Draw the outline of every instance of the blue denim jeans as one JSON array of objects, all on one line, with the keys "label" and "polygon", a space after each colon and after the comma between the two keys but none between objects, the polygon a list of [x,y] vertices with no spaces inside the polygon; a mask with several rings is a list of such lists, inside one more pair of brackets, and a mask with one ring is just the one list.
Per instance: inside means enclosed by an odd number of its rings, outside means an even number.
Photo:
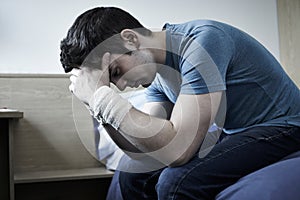
[{"label": "blue denim jeans", "polygon": [[124,199],[132,200],[151,199],[167,200],[172,199],[198,199],[214,199],[219,192],[238,181],[242,177],[248,174],[278,161],[288,155],[300,149],[300,127],[255,127],[234,135],[227,136],[212,149],[204,158],[200,158],[197,153],[188,163],[178,167],[167,167],[157,171],[146,173],[136,173],[120,172],[119,178],[122,195]]}]

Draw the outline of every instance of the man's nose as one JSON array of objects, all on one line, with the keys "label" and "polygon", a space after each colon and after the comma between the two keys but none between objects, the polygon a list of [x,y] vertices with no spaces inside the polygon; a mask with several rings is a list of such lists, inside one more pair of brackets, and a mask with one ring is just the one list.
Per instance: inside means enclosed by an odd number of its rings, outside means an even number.
[{"label": "man's nose", "polygon": [[117,86],[119,90],[123,91],[126,87],[127,85],[127,81],[123,79],[119,79],[117,82],[116,86]]}]

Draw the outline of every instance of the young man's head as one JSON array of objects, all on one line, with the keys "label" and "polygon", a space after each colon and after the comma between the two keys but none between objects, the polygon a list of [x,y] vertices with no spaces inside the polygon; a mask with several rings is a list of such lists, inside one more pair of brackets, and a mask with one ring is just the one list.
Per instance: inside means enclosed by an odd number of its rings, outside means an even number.
[{"label": "young man's head", "polygon": [[[132,16],[128,13],[118,8],[112,7],[99,7],[87,11],[79,16],[69,30],[66,37],[61,42],[60,46],[61,50],[60,59],[63,67],[66,73],[71,71],[73,68],[77,68],[81,66],[83,62],[93,49],[99,44],[117,34],[120,34],[122,30],[127,29],[132,29],[136,30],[140,34],[145,36],[149,36],[153,33],[144,27]],[[112,54],[122,54],[129,51],[129,50],[125,48],[121,38],[119,37],[114,37],[114,39],[110,41],[110,44],[105,46],[106,47],[97,53],[104,54],[105,52],[109,52]],[[97,55],[98,57],[102,57],[102,55]]]}]

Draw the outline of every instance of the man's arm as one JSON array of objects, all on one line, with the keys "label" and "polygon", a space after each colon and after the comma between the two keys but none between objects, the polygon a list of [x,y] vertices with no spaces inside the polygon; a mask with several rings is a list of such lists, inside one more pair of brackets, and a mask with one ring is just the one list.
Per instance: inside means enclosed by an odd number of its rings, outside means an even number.
[{"label": "man's arm", "polygon": [[[107,132],[115,143],[130,156],[136,159],[138,158],[136,153],[143,153],[137,148],[129,141],[124,137],[115,129],[110,125],[108,124],[103,125]],[[164,119],[169,119],[174,105],[170,102],[166,101],[162,102],[149,102],[143,105],[142,111],[154,117],[156,117]],[[130,154],[130,152],[134,153],[135,154]]]},{"label": "man's arm", "polygon": [[163,101],[165,102],[149,102],[144,105],[142,111],[154,117],[162,118],[163,119],[167,119],[169,120],[171,115],[174,104],[168,101]]},{"label": "man's arm", "polygon": [[[105,122],[109,123],[119,131],[108,130],[109,133],[119,146],[131,144],[138,150],[158,160],[166,165],[174,166],[181,165],[189,161],[199,148],[206,134],[209,127],[214,120],[217,111],[221,101],[222,92],[218,92],[198,95],[190,95],[180,94],[178,97],[169,120],[155,117],[137,110],[107,86],[109,82],[109,75],[108,70],[91,69],[83,67],[79,70],[72,70],[70,90],[83,102],[89,106],[94,115],[97,119],[102,118]],[[109,52],[103,56],[102,66],[108,66]]]},{"label": "man's arm", "polygon": [[151,156],[169,166],[176,166],[181,165],[189,161],[199,148],[206,134],[209,127],[214,120],[217,111],[221,100],[221,92],[214,93],[197,95],[188,95],[180,94],[173,109],[169,120],[151,116],[132,107],[121,123],[119,128],[119,132],[116,131],[109,133],[116,141],[121,138],[125,139],[137,149]]}]

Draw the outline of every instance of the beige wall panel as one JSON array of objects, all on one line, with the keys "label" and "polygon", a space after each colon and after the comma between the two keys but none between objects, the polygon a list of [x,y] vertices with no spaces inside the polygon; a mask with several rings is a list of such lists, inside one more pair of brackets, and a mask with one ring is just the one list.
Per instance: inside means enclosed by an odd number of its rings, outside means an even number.
[{"label": "beige wall panel", "polygon": [[[76,98],[73,104],[72,96],[68,90],[69,78],[64,75],[45,75],[41,76],[35,75],[27,75],[23,76],[19,75],[2,75],[0,78],[0,107],[9,107],[24,112],[24,118],[19,120],[15,127],[14,146],[14,152],[15,172],[18,173],[37,171],[58,170],[96,167],[101,165],[87,150],[83,144],[82,140],[92,153],[95,154],[95,150],[93,127],[91,118],[88,112],[83,105],[79,103]],[[84,138],[79,139],[78,130]],[[76,111],[74,115],[73,109],[74,105]],[[75,121],[81,122],[76,125]]]},{"label": "beige wall panel", "polygon": [[279,35],[280,41],[280,59],[282,64],[287,72],[297,85],[300,87],[300,0],[277,0],[278,16]]}]

